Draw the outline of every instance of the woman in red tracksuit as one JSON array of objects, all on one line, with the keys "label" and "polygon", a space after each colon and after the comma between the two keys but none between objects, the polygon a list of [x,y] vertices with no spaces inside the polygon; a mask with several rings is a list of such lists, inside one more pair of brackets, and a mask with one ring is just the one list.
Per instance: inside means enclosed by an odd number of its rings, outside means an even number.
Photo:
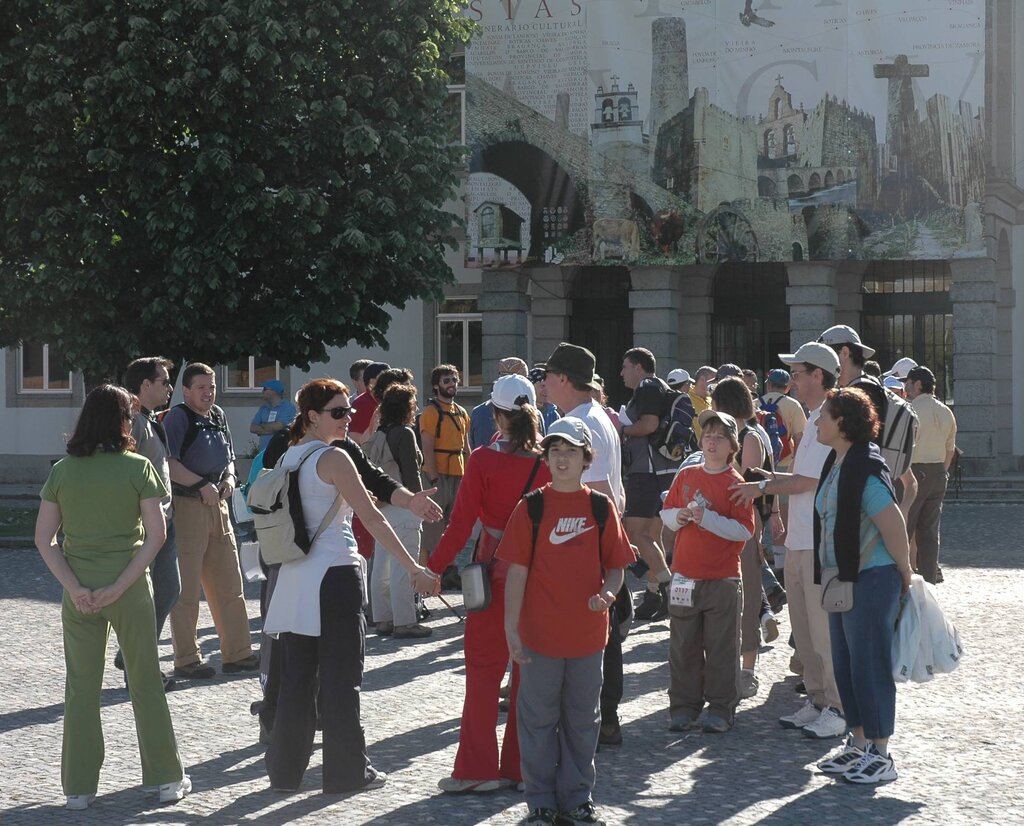
[{"label": "woman in red tracksuit", "polygon": [[[533,385],[521,375],[508,375],[495,381],[490,401],[500,437],[493,444],[475,449],[468,461],[447,529],[430,557],[427,567],[436,572],[445,571],[465,544],[478,518],[483,525],[473,559],[484,563],[492,559],[508,519],[524,494],[551,481],[550,472],[539,456],[540,418]],[[499,764],[497,725],[500,685],[510,659],[504,631],[504,595],[507,564],[497,560],[491,574],[491,601],[488,609],[467,614],[464,641],[466,668],[466,690],[460,730],[459,746],[452,775],[439,780],[438,788],[451,793],[488,792],[521,782],[520,760],[515,714],[519,667],[513,666],[509,712]]]}]

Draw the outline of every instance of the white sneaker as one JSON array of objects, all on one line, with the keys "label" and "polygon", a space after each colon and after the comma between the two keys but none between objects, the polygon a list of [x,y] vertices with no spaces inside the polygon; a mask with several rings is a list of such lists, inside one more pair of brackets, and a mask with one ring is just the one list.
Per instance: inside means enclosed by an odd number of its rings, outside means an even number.
[{"label": "white sneaker", "polygon": [[845,718],[834,708],[826,706],[821,711],[816,720],[805,725],[802,729],[804,735],[809,738],[820,739],[843,736],[847,730],[847,724]]},{"label": "white sneaker", "polygon": [[503,781],[499,779],[482,780],[464,779],[449,776],[441,779],[437,785],[440,790],[451,794],[484,793],[498,790],[503,787]]},{"label": "white sneaker", "polygon": [[865,754],[864,750],[855,745],[852,734],[847,736],[843,744],[823,759],[817,763],[818,770],[828,774],[842,774],[860,761]]},{"label": "white sneaker", "polygon": [[164,784],[159,787],[159,799],[161,803],[170,803],[179,801],[191,792],[192,788],[192,784],[188,775],[184,775],[180,781]]},{"label": "white sneaker", "polygon": [[773,612],[767,611],[761,618],[760,623],[762,631],[762,635],[764,643],[771,643],[779,637],[779,625],[776,617]]},{"label": "white sneaker", "polygon": [[68,795],[66,798],[66,809],[77,811],[87,809],[91,802],[95,799],[95,795]]},{"label": "white sneaker", "polygon": [[738,681],[738,691],[740,699],[747,699],[757,695],[759,688],[759,683],[758,679],[752,670],[741,669]]},{"label": "white sneaker", "polygon": [[820,711],[814,704],[812,700],[808,699],[797,712],[779,718],[779,723],[783,728],[790,729],[801,729],[805,726],[817,720],[820,715]]},{"label": "white sneaker", "polygon": [[882,756],[873,744],[869,744],[861,759],[852,765],[842,774],[842,778],[848,782],[862,784],[872,784],[897,780],[898,774],[892,756]]}]

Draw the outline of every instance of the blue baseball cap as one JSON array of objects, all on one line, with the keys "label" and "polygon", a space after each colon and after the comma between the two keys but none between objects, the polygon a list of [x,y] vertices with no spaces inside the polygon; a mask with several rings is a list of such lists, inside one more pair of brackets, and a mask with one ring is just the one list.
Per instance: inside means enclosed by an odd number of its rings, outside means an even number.
[{"label": "blue baseball cap", "polygon": [[784,387],[790,383],[791,379],[790,373],[783,369],[777,368],[770,371],[766,379],[766,383],[778,387]]},{"label": "blue baseball cap", "polygon": [[264,389],[268,389],[282,396],[285,394],[285,388],[282,382],[277,379],[272,379],[264,382],[261,386]]}]

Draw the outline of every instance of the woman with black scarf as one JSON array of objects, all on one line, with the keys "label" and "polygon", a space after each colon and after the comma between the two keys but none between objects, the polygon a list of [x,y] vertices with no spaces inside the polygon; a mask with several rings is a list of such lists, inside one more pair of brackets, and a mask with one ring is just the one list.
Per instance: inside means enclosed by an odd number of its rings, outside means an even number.
[{"label": "woman with black scarf", "polygon": [[845,388],[828,392],[818,423],[818,440],[834,449],[823,468],[816,496],[815,523],[815,580],[822,583],[823,604],[828,603],[833,663],[837,685],[851,733],[837,751],[817,764],[821,770],[855,783],[870,784],[897,779],[897,770],[887,747],[895,723],[895,685],[892,674],[891,648],[901,595],[909,589],[911,571],[905,522],[897,504],[889,470],[874,443],[880,423],[868,397],[861,389]]}]

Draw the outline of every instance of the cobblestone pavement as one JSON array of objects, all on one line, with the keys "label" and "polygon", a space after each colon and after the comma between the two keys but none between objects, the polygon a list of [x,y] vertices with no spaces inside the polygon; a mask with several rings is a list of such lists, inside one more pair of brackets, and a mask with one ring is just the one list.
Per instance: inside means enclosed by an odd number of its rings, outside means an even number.
[{"label": "cobblestone pavement", "polygon": [[[901,774],[899,781],[877,789],[850,786],[815,773],[812,764],[834,744],[812,741],[778,726],[775,718],[796,709],[795,678],[787,672],[786,632],[762,657],[760,695],[741,704],[735,729],[727,735],[675,734],[667,732],[667,622],[636,626],[626,643],[626,700],[621,708],[625,745],[598,753],[596,799],[610,823],[775,824],[882,823],[1024,824],[1022,689],[1018,665],[1024,602],[1024,505],[948,505],[944,521],[942,602],[959,626],[968,653],[960,670],[922,686],[899,686],[897,728],[891,747]],[[505,824],[518,822],[526,812],[520,796],[512,791],[466,798],[440,794],[435,782],[450,772],[455,753],[464,682],[460,626],[440,609],[434,610],[430,640],[405,642],[368,635],[362,714],[372,761],[391,776],[384,789],[342,797],[320,795],[320,752],[316,750],[300,794],[281,798],[269,789],[249,703],[259,696],[258,680],[249,676],[178,685],[169,700],[182,756],[195,785],[194,793],[177,806],[162,808],[143,791],[130,705],[118,671],[108,667],[102,692],[106,758],[97,799],[86,813],[64,813],[59,777],[63,685],[58,588],[33,549],[0,550],[3,667],[0,673],[0,822],[6,824],[86,823],[256,823]],[[220,665],[210,617],[204,609],[200,622],[205,651]],[[255,586],[248,586],[250,616],[258,617]],[[170,668],[169,638],[161,646],[165,670]]]}]

